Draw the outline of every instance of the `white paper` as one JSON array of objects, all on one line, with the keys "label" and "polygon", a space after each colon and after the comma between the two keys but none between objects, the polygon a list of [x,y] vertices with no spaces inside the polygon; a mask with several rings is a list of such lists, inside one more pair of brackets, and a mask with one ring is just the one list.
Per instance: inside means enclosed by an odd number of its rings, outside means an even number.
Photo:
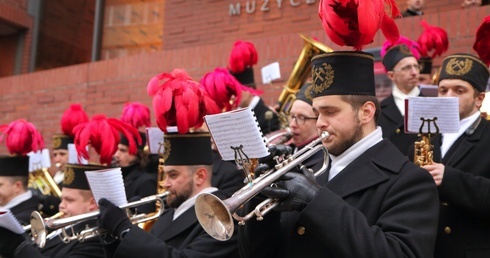
[{"label": "white paper", "polygon": [[[68,163],[71,164],[88,164],[88,161],[85,159],[81,157],[80,156],[80,160],[78,159],[79,157],[76,149],[75,144],[68,144]],[[88,150],[88,145],[86,148],[87,152]]]},{"label": "white paper", "polygon": [[269,153],[265,143],[265,140],[255,118],[253,111],[249,108],[244,108],[233,111],[212,115],[208,115],[204,117],[207,125],[220,154],[223,160],[235,160],[235,151],[230,147],[236,147],[243,146],[242,149],[245,154],[250,158],[259,158],[267,156]]},{"label": "white paper", "polygon": [[[421,118],[428,119],[438,118],[435,122],[438,128],[438,133],[455,133],[459,131],[460,122],[459,117],[459,99],[456,97],[411,97],[405,100],[406,115],[405,118],[405,131],[412,133],[419,133],[422,123]],[[429,133],[429,122],[425,122],[422,128],[422,133]],[[430,133],[435,133],[437,129],[433,122],[430,122]]]},{"label": "white paper", "polygon": [[261,68],[262,82],[263,84],[267,84],[273,81],[273,80],[280,79],[281,77],[280,70],[280,66],[278,62],[275,62],[265,66]]},{"label": "white paper", "polygon": [[91,190],[97,203],[98,203],[101,198],[105,198],[117,206],[127,204],[127,200],[125,190],[121,169],[122,168],[114,168],[99,170],[89,171],[85,171]]},{"label": "white paper", "polygon": [[29,158],[29,172],[34,172],[32,171],[40,170],[43,168],[42,163],[42,153],[41,151],[33,152],[32,151],[27,154]]},{"label": "white paper", "polygon": [[164,142],[163,135],[164,137],[164,132],[159,129],[161,128],[155,127],[148,127],[150,128],[146,128],[147,134],[148,143],[149,151],[152,154],[156,154],[163,153],[164,149],[163,142]]},{"label": "white paper", "polygon": [[24,232],[23,228],[19,222],[14,216],[9,209],[0,208],[0,227],[2,227],[11,231],[17,234],[23,234]]}]

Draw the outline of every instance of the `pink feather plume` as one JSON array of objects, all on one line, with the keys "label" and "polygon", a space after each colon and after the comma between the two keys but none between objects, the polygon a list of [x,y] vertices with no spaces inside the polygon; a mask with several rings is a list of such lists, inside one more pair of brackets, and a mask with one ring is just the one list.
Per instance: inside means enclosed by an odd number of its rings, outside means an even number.
[{"label": "pink feather plume", "polygon": [[417,60],[420,59],[420,48],[418,43],[403,36],[399,36],[401,37],[395,42],[385,41],[380,51],[380,53],[381,57],[385,57],[384,56],[389,49],[395,46],[402,44],[406,45],[411,51],[414,56]]},{"label": "pink feather plume", "polygon": [[73,128],[79,124],[87,122],[89,120],[88,116],[80,104],[73,104],[69,106],[69,108],[63,113],[60,123],[61,121],[61,128],[64,135],[73,136],[74,136],[73,129]]},{"label": "pink feather plume", "polygon": [[487,16],[477,30],[476,39],[473,48],[476,51],[480,58],[485,64],[490,65],[490,53],[489,49],[490,45],[490,16]]},{"label": "pink feather plume", "polygon": [[100,156],[100,164],[111,164],[112,157],[117,150],[117,146],[120,140],[120,133],[124,135],[129,141],[129,153],[134,155],[137,151],[136,139],[139,145],[143,141],[137,129],[115,118],[108,118],[104,115],[98,114],[100,115],[94,115],[90,121],[76,126],[73,130],[75,134],[75,145],[79,156],[89,160],[89,154],[86,148],[89,145],[93,147]]},{"label": "pink feather plume", "polygon": [[246,67],[251,67],[257,64],[258,60],[258,55],[255,46],[251,42],[239,40],[235,42],[229,58],[229,69],[234,73],[240,73],[244,71]]},{"label": "pink feather plume", "polygon": [[[340,46],[351,46],[356,50],[360,51],[366,45],[372,42],[379,28],[388,40],[393,42],[397,40],[399,36],[399,31],[393,18],[400,16],[400,12],[394,0],[321,0],[319,6],[319,15],[324,29],[331,40],[336,44]],[[385,2],[391,8],[391,15],[385,14]]]},{"label": "pink feather plume", "polygon": [[150,127],[151,126],[150,115],[150,109],[146,106],[138,102],[129,102],[124,105],[124,106],[121,117],[121,121],[131,125],[132,126],[137,129],[142,126],[146,127]]},{"label": "pink feather plume", "polygon": [[161,130],[167,133],[167,126],[177,126],[179,134],[187,133],[190,128],[197,128],[201,127],[204,121],[203,116],[209,114],[215,114],[221,112],[216,103],[208,95],[202,85],[195,81],[182,69],[175,69],[170,73],[162,73],[152,78],[149,82],[147,88],[147,92],[153,99],[153,103],[154,111],[156,116],[157,124]]},{"label": "pink feather plume", "polygon": [[434,58],[440,56],[448,50],[449,44],[447,32],[443,29],[439,27],[429,25],[426,21],[422,20],[421,24],[425,29],[419,37],[417,41],[419,45],[420,54],[424,57],[429,57]]},{"label": "pink feather plume", "polygon": [[1,135],[0,137],[0,141],[4,141],[7,148],[12,155],[19,155],[24,156],[28,153],[32,151],[36,151],[44,149],[44,142],[43,138],[41,134],[36,128],[33,124],[23,119],[18,120],[14,121],[7,125],[0,125],[0,131]]},{"label": "pink feather plume", "polygon": [[[208,94],[216,103],[221,110],[228,111],[237,108],[240,103],[242,91],[245,88],[250,88],[243,85],[230,74],[228,70],[223,68],[216,68],[215,70],[204,75],[200,82]],[[230,100],[234,97],[233,104]]]}]

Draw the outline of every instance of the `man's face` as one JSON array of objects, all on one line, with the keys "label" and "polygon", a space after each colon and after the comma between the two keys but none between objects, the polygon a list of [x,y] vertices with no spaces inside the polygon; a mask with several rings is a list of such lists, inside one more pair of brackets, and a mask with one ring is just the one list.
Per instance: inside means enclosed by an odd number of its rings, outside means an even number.
[{"label": "man's face", "polygon": [[64,169],[65,164],[69,163],[68,162],[68,150],[60,149],[56,149],[58,150],[53,150],[52,154],[53,156],[53,161],[60,171],[63,171]]},{"label": "man's face", "polygon": [[[316,126],[316,117],[317,117],[313,111],[313,108],[307,103],[301,100],[294,101],[290,111],[290,118],[289,125],[293,134],[292,141],[294,145],[299,147],[309,143],[314,139],[318,137]],[[293,119],[294,116],[297,119]]]},{"label": "man's face", "polygon": [[118,149],[114,155],[117,166],[123,167],[127,167],[134,163],[135,159],[136,161],[136,156],[129,153],[129,149],[128,146],[122,144],[118,144]]},{"label": "man's face", "polygon": [[4,206],[5,205],[11,200],[18,195],[21,194],[20,189],[21,185],[20,181],[15,181],[10,177],[4,176],[0,176],[0,206]]},{"label": "man's face", "polygon": [[411,91],[415,87],[419,84],[420,67],[415,57],[405,57],[398,62],[393,69],[393,71],[388,71],[387,75],[396,85],[402,92],[407,93]]},{"label": "man's face", "polygon": [[171,207],[175,208],[179,207],[182,203],[194,195],[194,175],[188,166],[164,166],[165,174],[165,178],[164,187],[171,193],[166,199],[167,204]]},{"label": "man's face", "polygon": [[476,98],[475,95],[475,90],[473,86],[469,83],[465,81],[458,79],[445,79],[440,81],[438,89],[438,97],[459,97],[459,106],[460,120],[470,116],[476,112],[481,106],[484,98],[484,93],[480,93]]},{"label": "man's face", "polygon": [[431,85],[432,83],[432,79],[430,74],[419,74],[419,83],[422,84]]},{"label": "man's face", "polygon": [[331,95],[329,96],[322,96],[313,99],[313,107],[318,116],[318,119],[316,125],[320,131],[327,131],[330,135],[327,139],[323,141],[323,144],[332,155],[336,156],[340,155],[363,137],[362,125],[359,119],[358,112],[354,110],[350,104],[342,100],[340,96],[336,95]]},{"label": "man's face", "polygon": [[59,210],[64,213],[64,217],[69,217],[86,213],[98,209],[98,206],[97,206],[90,190],[83,190],[71,188],[63,187],[62,190],[61,202],[59,206]]},{"label": "man's face", "polygon": [[416,11],[420,11],[423,8],[424,4],[424,0],[407,0],[407,7],[412,10]]}]

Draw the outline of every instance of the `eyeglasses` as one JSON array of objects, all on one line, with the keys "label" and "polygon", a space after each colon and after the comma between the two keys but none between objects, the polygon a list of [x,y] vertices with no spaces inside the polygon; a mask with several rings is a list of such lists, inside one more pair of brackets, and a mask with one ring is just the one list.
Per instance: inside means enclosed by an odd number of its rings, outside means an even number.
[{"label": "eyeglasses", "polygon": [[404,73],[412,71],[412,69],[415,69],[416,71],[420,71],[420,65],[417,64],[413,65],[407,65],[399,69],[393,71],[397,71],[406,72]]},{"label": "eyeglasses", "polygon": [[308,117],[300,115],[297,116],[293,115],[289,115],[289,121],[290,121],[294,120],[295,121],[297,125],[304,125],[306,120],[316,120],[319,118],[317,117]]}]

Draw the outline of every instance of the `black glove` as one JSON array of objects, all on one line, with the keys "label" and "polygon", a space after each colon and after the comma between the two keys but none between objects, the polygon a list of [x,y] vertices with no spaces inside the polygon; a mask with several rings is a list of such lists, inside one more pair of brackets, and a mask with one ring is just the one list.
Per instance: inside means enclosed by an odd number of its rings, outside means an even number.
[{"label": "black glove", "polygon": [[285,145],[274,145],[268,147],[269,155],[265,157],[259,159],[259,163],[266,164],[270,167],[268,168],[272,168],[277,164],[276,159],[282,156],[287,156],[291,154],[293,149],[289,146]]},{"label": "black glove", "polygon": [[316,181],[314,175],[312,174],[303,166],[301,169],[302,173],[293,172],[289,172],[282,176],[278,182],[276,182],[277,187],[267,187],[262,190],[261,193],[272,198],[282,200],[280,204],[274,209],[280,211],[292,211],[290,210],[302,211],[306,206],[315,196],[321,187]]},{"label": "black glove", "polygon": [[100,211],[98,216],[99,226],[104,229],[108,231],[113,237],[119,238],[122,232],[132,226],[132,224],[124,211],[106,199],[104,198],[99,200],[99,205]]},{"label": "black glove", "polygon": [[12,257],[14,254],[15,249],[27,239],[22,235],[18,234],[17,234],[9,230],[2,227],[0,227],[0,256],[5,257]]}]

